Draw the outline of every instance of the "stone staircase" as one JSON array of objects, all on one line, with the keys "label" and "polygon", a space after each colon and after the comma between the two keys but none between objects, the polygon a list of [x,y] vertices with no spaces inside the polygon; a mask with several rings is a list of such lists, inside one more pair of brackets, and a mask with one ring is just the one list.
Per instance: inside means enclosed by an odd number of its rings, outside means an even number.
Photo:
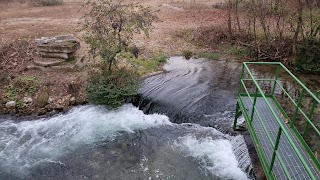
[{"label": "stone staircase", "polygon": [[80,57],[76,57],[76,52],[80,47],[80,43],[74,36],[70,34],[71,35],[63,35],[51,37],[44,37],[35,40],[37,50],[40,57],[33,61],[33,65],[28,66],[27,69],[30,70],[34,69],[42,71],[55,70],[63,69],[64,70],[72,70],[76,68],[82,68],[84,64],[84,56]]}]

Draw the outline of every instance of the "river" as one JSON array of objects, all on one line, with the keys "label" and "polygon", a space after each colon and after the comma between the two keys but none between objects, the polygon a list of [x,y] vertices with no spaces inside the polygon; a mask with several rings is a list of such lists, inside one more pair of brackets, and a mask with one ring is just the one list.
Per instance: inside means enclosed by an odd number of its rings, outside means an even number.
[{"label": "river", "polygon": [[237,86],[241,64],[235,61],[209,61],[201,59],[186,60],[180,57],[171,57],[164,67],[167,72],[147,78],[141,85],[140,93],[141,99],[135,105],[127,104],[116,110],[109,110],[104,107],[90,105],[75,107],[69,112],[52,117],[35,120],[16,121],[6,117],[0,118],[0,179],[12,180],[19,179],[108,179],[112,180],[133,179],[144,180],[158,179],[189,180],[224,179],[237,180],[254,179],[251,162],[244,136],[232,131]]}]

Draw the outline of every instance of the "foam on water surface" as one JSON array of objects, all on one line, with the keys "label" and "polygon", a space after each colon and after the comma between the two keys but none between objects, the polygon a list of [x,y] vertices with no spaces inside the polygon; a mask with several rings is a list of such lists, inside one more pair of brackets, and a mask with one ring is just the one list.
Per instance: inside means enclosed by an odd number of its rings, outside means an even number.
[{"label": "foam on water surface", "polygon": [[[0,178],[2,173],[19,175],[20,176],[27,174],[29,169],[42,163],[54,163],[63,165],[65,162],[59,158],[67,154],[77,153],[76,149],[83,146],[95,148],[96,144],[116,140],[121,133],[133,134],[138,131],[143,131],[152,128],[157,128],[150,131],[157,142],[152,143],[165,142],[170,139],[166,145],[171,149],[168,153],[172,152],[179,153],[195,158],[194,163],[199,163],[201,167],[210,171],[213,175],[226,179],[246,179],[246,174],[240,168],[236,157],[234,144],[238,146],[239,138],[230,136],[222,133],[213,128],[205,127],[193,124],[184,124],[180,125],[171,123],[166,115],[153,114],[147,115],[132,105],[125,105],[117,110],[111,111],[103,107],[91,106],[84,106],[75,108],[68,113],[49,118],[30,121],[15,122],[10,120],[0,120]],[[164,177],[174,179],[178,177],[174,174],[163,172],[156,166],[152,169],[148,165],[148,163],[158,164],[147,159],[151,158],[143,155],[140,162],[136,165],[143,170],[141,171],[154,179],[160,179]],[[166,127],[169,131],[160,131]],[[240,138],[241,144],[245,143]],[[165,132],[168,134],[161,134],[161,132]]]}]

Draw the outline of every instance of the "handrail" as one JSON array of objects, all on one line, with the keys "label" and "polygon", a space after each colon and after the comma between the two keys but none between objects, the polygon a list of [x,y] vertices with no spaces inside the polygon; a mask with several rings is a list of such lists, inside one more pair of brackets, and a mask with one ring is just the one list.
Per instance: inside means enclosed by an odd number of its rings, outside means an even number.
[{"label": "handrail", "polygon": [[[310,119],[303,111],[298,105],[292,98],[288,93],[278,81],[276,79],[276,84],[281,88],[289,99],[294,105],[295,106],[296,106],[299,111],[313,128],[314,130],[315,128],[315,130],[320,137],[320,132],[312,122]],[[316,92],[316,96],[317,98],[320,94],[320,90]]]},{"label": "handrail", "polygon": [[[259,121],[262,125],[263,129],[265,132],[267,136],[267,138],[270,143],[273,147],[277,147],[279,142],[277,141],[275,145],[271,139],[271,137],[265,126],[265,123],[263,123],[262,119],[259,113],[257,113],[257,116]],[[284,170],[286,172],[285,174],[289,180],[290,179],[292,178],[289,175],[287,168],[285,166],[281,157],[279,157],[277,152],[275,152],[279,159],[280,165]],[[247,94],[252,104],[254,104],[254,103],[251,98],[250,94],[247,89],[242,79],[241,82],[243,86],[244,87]],[[270,166],[269,172],[273,167],[273,163],[272,164],[271,162],[272,166]],[[271,161],[274,161],[274,158],[272,158],[273,160]],[[283,130],[280,127],[281,131]],[[251,120],[252,122],[252,118],[251,116]]]},{"label": "handrail", "polygon": [[318,104],[320,104],[320,101],[307,87],[297,78],[281,63],[279,62],[244,62],[245,65],[250,64],[261,64],[276,65],[280,65],[294,80],[299,83],[300,86],[307,91],[308,95],[309,93],[313,99],[315,99]]},{"label": "handrail", "polygon": [[[280,66],[301,86],[302,90],[307,92],[311,97],[314,101],[315,104],[320,104],[320,100],[318,97],[320,94],[320,90],[317,91],[315,95],[297,78],[281,63],[279,62],[245,62],[242,64],[245,64],[247,68],[248,67],[247,64],[255,64],[262,65],[260,64],[276,65]],[[318,130],[314,124],[306,114],[301,110],[300,105],[297,104],[283,87],[278,81],[277,79],[278,77],[278,73],[279,69],[277,69],[277,74],[275,80],[274,80],[276,85],[277,84],[284,92],[293,104],[296,106],[300,113],[302,113],[302,114],[307,121],[308,123],[307,127],[304,129],[309,129],[309,123],[319,136],[320,135],[320,131]],[[303,135],[303,137],[305,133],[304,131]],[[275,84],[274,87],[275,89]],[[247,69],[248,71],[248,68]],[[253,79],[253,76],[252,77]]]},{"label": "handrail", "polygon": [[[256,80],[255,80],[253,75],[249,69],[247,65],[248,64],[265,64],[263,63],[258,63],[254,62],[256,63],[244,63],[244,66],[248,72],[248,73],[252,79],[252,80],[266,103],[272,114],[275,118],[279,126],[282,130],[285,136],[286,136],[289,143],[295,152],[298,157],[300,161],[303,165],[305,169],[309,175],[312,179],[315,179],[315,177],[312,172],[310,168],[307,164],[305,160],[300,153],[300,152],[297,147],[292,140],[289,135],[285,128],[278,117],[274,111],[271,107],[270,103],[268,102],[266,97]],[[267,64],[273,64],[282,66],[282,68],[286,70],[289,74],[292,77],[299,83],[302,88],[306,90],[309,94],[315,98],[315,97],[308,88],[305,87],[289,70],[280,63],[264,63]],[[316,101],[319,101],[320,104],[320,100],[316,98]]]},{"label": "handrail", "polygon": [[[283,142],[279,139],[284,136],[287,144],[295,154],[305,171],[311,179],[316,179],[315,176],[319,177],[320,165],[319,160],[309,146],[304,138],[310,126],[311,126],[317,138],[320,137],[320,132],[317,126],[312,122],[315,110],[320,103],[318,97],[320,94],[320,90],[314,94],[301,82],[282,64],[278,62],[247,62],[243,63],[240,81],[238,91],[238,96],[239,100],[237,104],[236,113],[234,124],[234,129],[236,129],[237,118],[243,113],[248,124],[249,129],[255,143],[260,160],[261,158],[262,166],[268,179],[275,179],[274,175],[272,172],[276,157],[287,179],[291,179],[291,175],[288,171],[286,165],[282,159],[283,150],[278,151],[278,146]],[[258,97],[262,99],[271,114],[270,115],[274,118],[278,128],[276,138],[277,139],[273,140],[274,136],[271,136],[269,126],[262,119],[261,109],[257,108],[256,102]],[[268,65],[277,65],[276,74],[274,79],[267,77],[259,78],[255,78],[248,66],[249,64]],[[286,72],[300,86],[301,92],[298,99],[283,87],[278,79],[283,72]],[[280,90],[284,92],[286,96],[277,98],[284,98],[285,102],[288,101],[286,95],[289,99],[289,103],[295,106],[295,108],[289,122],[287,119],[289,119],[288,115],[284,111],[276,98],[275,94],[276,87],[280,87]],[[272,148],[272,154],[267,158],[264,148],[263,150],[260,141],[254,129],[252,122],[253,120],[259,122],[261,130],[265,133],[266,140]],[[302,99],[305,97],[312,99],[312,104],[306,112],[305,108],[302,105]],[[303,133],[297,129],[295,122],[297,120],[303,120],[306,122]],[[265,92],[261,89],[265,86],[259,86],[260,81],[265,82],[270,82],[273,86],[271,84],[271,91]],[[243,95],[249,98],[250,110],[251,111],[247,112],[245,103],[242,100]],[[300,148],[301,144],[304,150],[310,156],[306,160],[303,153]],[[290,127],[283,122],[284,119],[290,123]],[[245,84],[249,81],[253,82],[248,86]],[[275,103],[272,107],[270,100],[271,100]],[[250,76],[244,76],[245,71]],[[297,139],[292,137],[292,131]],[[314,169],[313,169],[310,163],[314,163]],[[272,135],[276,134],[276,128]],[[319,172],[314,174],[313,170]],[[251,88],[249,93],[249,91],[247,87]],[[253,86],[255,90],[255,94],[253,91]],[[238,112],[240,108],[242,112]],[[279,71],[283,69],[286,71]],[[280,117],[278,113],[280,113],[281,119]],[[283,119],[282,115],[285,116]]]}]

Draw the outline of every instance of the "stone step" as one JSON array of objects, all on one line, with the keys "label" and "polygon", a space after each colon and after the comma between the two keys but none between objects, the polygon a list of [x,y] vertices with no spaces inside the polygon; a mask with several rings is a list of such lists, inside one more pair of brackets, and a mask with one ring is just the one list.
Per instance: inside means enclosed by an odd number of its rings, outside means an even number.
[{"label": "stone step", "polygon": [[37,70],[45,72],[56,71],[70,71],[75,70],[74,66],[70,65],[53,66],[42,67],[44,66],[30,65],[32,66],[27,66],[27,70]]},{"label": "stone step", "polygon": [[66,60],[71,58],[74,57],[75,53],[71,52],[73,53],[62,53],[48,52],[44,52],[40,51],[39,54],[41,57],[48,58],[55,58],[66,59]]},{"label": "stone step", "polygon": [[61,36],[45,37],[40,38],[42,39],[37,39],[35,40],[36,44],[36,48],[39,53],[39,55],[43,57],[58,58],[69,59],[74,56],[75,52],[80,48],[80,42],[72,35],[59,35]]},{"label": "stone step", "polygon": [[61,64],[65,62],[65,60],[59,59],[49,59],[51,60],[45,59],[47,60],[34,60],[34,64],[38,66],[47,67],[52,66],[56,66]]}]

